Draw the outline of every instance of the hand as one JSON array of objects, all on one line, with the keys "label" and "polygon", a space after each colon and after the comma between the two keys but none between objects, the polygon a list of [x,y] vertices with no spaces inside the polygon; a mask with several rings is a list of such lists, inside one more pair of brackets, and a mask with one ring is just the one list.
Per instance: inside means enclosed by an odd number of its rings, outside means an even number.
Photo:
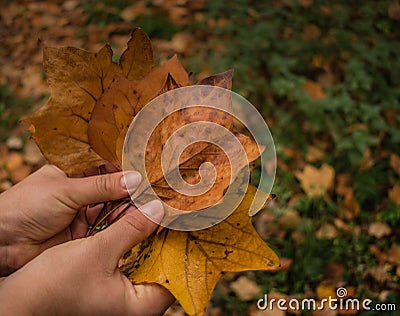
[{"label": "hand", "polygon": [[[121,219],[109,227],[94,236],[75,240],[50,248],[0,283],[0,314],[11,315],[153,315],[162,314],[173,301],[173,297],[165,288],[156,284],[134,285],[117,269],[118,262],[124,253],[151,233],[157,226],[137,210],[132,207]],[[151,201],[140,209],[156,220],[160,220],[163,216],[163,211],[161,203],[157,201]]]},{"label": "hand", "polygon": [[[108,201],[118,199],[128,195],[121,172],[83,178],[68,178],[61,170],[54,166],[47,165],[42,168],[24,180],[0,195],[0,276],[8,275],[21,267],[46,249],[58,244],[74,239],[84,237],[88,228],[88,219],[91,224],[100,209],[99,207],[87,208],[89,204]],[[125,177],[131,190],[140,183],[140,174],[136,172],[130,172]]]}]

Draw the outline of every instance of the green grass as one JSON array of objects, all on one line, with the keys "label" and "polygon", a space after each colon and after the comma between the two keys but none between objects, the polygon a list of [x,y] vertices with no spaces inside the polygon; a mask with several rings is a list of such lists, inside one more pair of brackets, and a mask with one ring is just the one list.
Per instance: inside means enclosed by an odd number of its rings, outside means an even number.
[{"label": "green grass", "polygon": [[0,85],[0,141],[5,141],[17,124],[19,120],[27,111],[31,106],[29,100],[19,98],[14,96],[12,92],[10,91],[6,85]]}]

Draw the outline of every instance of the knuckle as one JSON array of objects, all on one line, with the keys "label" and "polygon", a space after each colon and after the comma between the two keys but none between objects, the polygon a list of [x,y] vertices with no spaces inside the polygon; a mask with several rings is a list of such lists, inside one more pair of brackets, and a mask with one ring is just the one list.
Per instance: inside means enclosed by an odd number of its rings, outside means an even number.
[{"label": "knuckle", "polygon": [[153,226],[151,222],[141,214],[135,213],[137,214],[130,214],[126,215],[126,222],[127,224],[132,230],[142,234],[150,234],[153,229]]},{"label": "knuckle", "polygon": [[111,182],[109,177],[107,176],[97,176],[95,179],[95,186],[98,192],[103,195],[104,194],[106,194],[113,190],[112,182]]}]

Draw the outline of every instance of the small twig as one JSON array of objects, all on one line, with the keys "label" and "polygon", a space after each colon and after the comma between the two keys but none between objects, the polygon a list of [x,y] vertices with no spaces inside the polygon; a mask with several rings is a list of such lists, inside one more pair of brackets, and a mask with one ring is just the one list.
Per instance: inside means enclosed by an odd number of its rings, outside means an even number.
[{"label": "small twig", "polygon": [[[129,206],[134,204],[129,199],[125,198],[124,199],[118,200],[105,203],[103,207],[96,218],[93,225],[89,225],[88,230],[86,236],[91,236],[96,232],[102,230],[109,225],[113,223],[118,219],[125,213]],[[111,223],[106,222],[112,214],[118,209],[127,203],[126,207],[121,211]]]}]

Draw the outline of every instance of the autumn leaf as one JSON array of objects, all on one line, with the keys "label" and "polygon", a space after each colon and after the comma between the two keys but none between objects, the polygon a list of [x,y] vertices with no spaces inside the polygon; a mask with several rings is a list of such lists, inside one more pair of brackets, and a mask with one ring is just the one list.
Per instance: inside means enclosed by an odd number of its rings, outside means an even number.
[{"label": "autumn leaf", "polygon": [[24,121],[31,123],[30,132],[46,159],[51,163],[59,167],[68,174],[80,174],[86,170],[103,164],[106,160],[94,151],[89,142],[87,130],[94,106],[111,83],[115,75],[123,76],[132,81],[141,80],[153,67],[153,55],[150,41],[142,29],[137,28],[133,32],[127,48],[121,57],[120,65],[112,61],[113,52],[107,43],[98,53],[92,53],[73,47],[54,48],[43,45],[43,60],[45,70],[51,90],[51,96],[48,102],[38,111]]},{"label": "autumn leaf", "polygon": [[[238,156],[238,152],[242,148],[231,148],[229,152],[224,152],[217,146],[209,144],[197,154],[191,157],[179,166],[181,175],[187,183],[194,184],[199,182],[201,177],[199,172],[197,171],[202,163],[209,162],[216,168],[216,176],[212,188],[203,194],[196,196],[187,196],[172,189],[167,183],[164,176],[159,180],[154,182],[152,186],[156,194],[170,206],[179,210],[194,211],[206,208],[216,204],[220,201],[224,194],[225,189],[231,184],[230,162],[228,156],[233,157]],[[260,153],[259,146],[246,136],[240,134],[236,134],[237,139],[239,140],[247,154],[247,160],[240,162],[242,167],[259,157]],[[145,198],[146,190],[142,191],[139,187],[135,194],[141,198]],[[237,175],[237,173],[232,175],[234,179]]]},{"label": "autumn leaf", "polygon": [[230,287],[241,300],[246,301],[262,296],[260,286],[258,285],[252,280],[245,276],[240,276],[239,278],[230,284]]},{"label": "autumn leaf", "polygon": [[[173,132],[174,131],[186,124],[203,119],[207,121],[212,121],[231,130],[233,125],[232,117],[227,116],[224,111],[219,111],[202,107],[201,111],[201,116],[195,114],[200,112],[195,109],[187,109],[179,114],[171,115],[165,118],[157,128],[153,132],[147,146],[146,164],[152,164],[152,169],[146,169],[146,173],[151,182],[160,179],[161,175],[161,170],[160,165],[154,166],[154,162],[158,163],[161,156],[162,147]],[[155,97],[177,88],[188,85],[188,76],[186,72],[175,56],[164,65],[156,69],[145,78],[138,86],[139,94],[151,81],[156,88],[152,90],[148,87],[141,96],[135,110],[135,115],[141,110],[144,104],[146,104]],[[224,72],[208,77],[199,82],[198,84],[215,86],[231,90],[232,84],[233,69]],[[124,142],[126,137],[127,127],[121,131],[116,143],[116,151],[119,163],[121,162]],[[204,144],[198,142],[193,151],[194,145],[187,149],[182,159],[183,161],[187,160],[185,157],[191,156],[205,148]],[[162,82],[163,86],[157,86]],[[210,115],[216,116],[211,119]],[[207,101],[205,96],[203,102]]]},{"label": "autumn leaf", "polygon": [[[219,103],[225,104],[226,109],[219,109],[202,106],[186,108],[167,116],[163,120],[155,129],[149,139],[146,150],[146,174],[151,182],[159,180],[162,176],[162,171],[160,159],[166,143],[175,131],[184,126],[191,123],[204,121],[216,123],[229,130],[233,130],[233,117],[226,112],[230,110],[230,100],[222,99],[227,97],[225,94],[220,97]],[[233,71],[230,70],[204,79],[201,83],[203,85],[212,85],[224,88],[231,88],[232,82]],[[187,147],[180,158],[181,164],[187,162],[190,158],[195,156],[208,147],[214,147],[204,142],[197,142]],[[167,81],[161,91],[167,91],[167,88],[175,88],[178,83],[169,82]],[[208,104],[208,95],[202,95],[201,100],[201,104]],[[192,136],[194,140],[198,136],[197,131],[193,131],[192,135],[186,135],[187,137]],[[139,159],[134,154],[131,157],[132,160]],[[178,102],[186,103],[182,99]],[[172,81],[174,76],[170,75]],[[258,156],[252,159],[251,161],[257,158]],[[164,152],[168,157],[169,155]]]},{"label": "autumn leaf", "polygon": [[352,188],[348,188],[350,189],[344,194],[344,198],[342,202],[339,205],[339,214],[344,215],[345,218],[353,219],[357,217],[359,215],[360,211],[360,206],[355,196]]},{"label": "autumn leaf", "polygon": [[[140,202],[141,205],[154,198],[153,191],[172,208],[188,211],[194,211],[206,208],[220,202],[226,188],[230,185],[231,179],[236,177],[239,171],[249,163],[259,157],[262,150],[252,139],[233,130],[233,117],[223,110],[202,106],[193,106],[188,108],[181,109],[165,117],[159,125],[155,128],[146,144],[145,165],[145,169],[141,169],[143,165],[135,163],[142,159],[143,153],[136,140],[148,138],[142,132],[146,133],[147,120],[144,120],[145,125],[138,127],[133,135],[127,137],[126,144],[128,151],[124,153],[127,158],[124,168],[137,170],[146,175],[148,182],[143,182],[131,197],[136,203]],[[216,173],[212,189],[200,195],[194,196],[187,196],[172,189],[165,179],[164,174],[177,167],[178,165],[171,165],[163,169],[161,165],[161,156],[164,155],[166,161],[172,161],[177,148],[184,140],[180,138],[171,138],[174,132],[187,125],[196,122],[211,122],[232,131],[240,146],[230,146],[224,151],[214,144],[196,141],[199,137],[199,131],[195,128],[191,128],[189,132],[185,134],[185,139],[191,139],[194,143],[185,148],[179,158],[179,166],[181,176],[188,184],[196,184],[203,178],[212,179],[206,175],[202,177],[198,171],[201,165],[205,163],[210,163],[215,167]],[[230,89],[232,80],[232,70],[203,79],[200,83],[206,85],[213,84]],[[223,91],[217,97],[214,92],[210,95],[201,93],[200,103],[206,105],[210,103],[227,104],[225,111],[229,111],[230,94]],[[237,169],[231,174],[231,157],[239,157],[243,149],[246,155],[238,164]],[[178,87],[171,74],[166,84],[173,88]],[[167,141],[172,142],[171,151],[165,146]],[[220,145],[231,141],[220,138]],[[181,96],[178,103],[186,103]],[[153,110],[160,111],[164,110],[158,107]],[[153,112],[149,112],[152,116],[157,115]],[[209,134],[216,133],[210,129]],[[168,98],[170,103],[175,102]]]},{"label": "autumn leaf", "polygon": [[391,229],[386,223],[378,222],[373,222],[369,225],[368,232],[369,235],[377,238],[380,239],[383,237],[391,234]]},{"label": "autumn leaf", "polygon": [[176,82],[180,87],[189,85],[189,75],[180,63],[176,55],[174,55],[170,60],[165,63],[160,67],[154,68],[138,85],[138,90],[141,91],[141,98],[136,110],[135,114],[139,112],[148,102],[158,95],[160,91],[164,86],[167,80],[168,74],[172,76]]},{"label": "autumn leaf", "polygon": [[[180,166],[182,176],[189,183],[195,183],[199,181],[200,175],[197,171],[202,163],[211,162],[217,169],[217,180],[211,191],[196,197],[187,197],[171,189],[163,176],[163,171],[161,167],[161,154],[168,156],[164,146],[174,132],[187,124],[200,121],[214,122],[230,130],[233,130],[233,118],[225,112],[214,108],[196,107],[191,107],[175,113],[165,118],[153,132],[147,144],[146,157],[146,170],[138,170],[145,173],[158,196],[162,198],[172,207],[189,211],[206,208],[218,202],[221,198],[225,189],[230,183],[231,178],[229,161],[227,156],[237,156],[236,148],[232,148],[230,153],[225,153],[215,145],[202,142],[197,142],[191,145],[182,153]],[[136,85],[121,77],[117,76],[96,104],[89,125],[88,131],[90,143],[99,155],[121,168],[122,164],[121,151],[117,136],[122,135],[125,141],[126,129],[134,117],[139,102],[143,102],[141,83]],[[167,77],[163,87],[159,90],[158,95],[181,86],[174,79],[173,73],[180,78],[181,84],[186,83],[186,77],[182,72],[182,67],[174,56],[169,62],[151,72],[143,81],[151,81],[151,74],[156,74],[156,83],[166,73]],[[233,71],[229,70],[203,79],[198,83],[204,85],[213,85],[225,88],[231,88]],[[247,154],[247,160],[241,163],[241,168],[261,155],[258,146],[247,137],[237,133],[237,138],[241,143]],[[136,191],[135,195],[146,199],[146,182]],[[141,153],[128,153],[131,160],[139,160]],[[134,134],[135,138],[141,138],[141,134]],[[193,138],[199,137],[194,130]],[[154,94],[147,94],[149,98],[153,98]],[[179,69],[173,71],[175,66]],[[154,198],[150,194],[149,199]]]},{"label": "autumn leaf", "polygon": [[397,182],[389,192],[389,198],[393,201],[399,206],[400,206],[400,184],[398,183]]},{"label": "autumn leaf", "polygon": [[122,131],[128,128],[135,113],[135,108],[138,103],[140,97],[136,84],[123,77],[115,76],[113,81],[97,102],[95,106],[89,123],[87,132],[90,145],[98,154],[106,160],[120,167],[121,167],[120,156],[122,155],[117,155],[116,146],[116,142]]},{"label": "autumn leaf", "polygon": [[309,80],[307,80],[304,84],[302,88],[304,92],[308,93],[313,99],[318,100],[325,99],[326,97],[326,95],[321,86],[319,83]]},{"label": "autumn leaf", "polygon": [[233,89],[232,88],[232,83],[233,71],[232,69],[227,71],[214,75],[204,78],[197,82],[196,85],[208,85],[220,87],[229,90]]},{"label": "autumn leaf", "polygon": [[[126,264],[121,269],[127,274],[133,283],[154,282],[166,287],[177,299],[189,315],[203,315],[206,307],[216,283],[222,272],[237,272],[247,270],[272,270],[278,268],[279,260],[275,253],[268,247],[255,230],[248,214],[249,209],[257,189],[250,185],[242,202],[233,214],[217,225],[204,230],[185,232],[164,229],[158,234],[154,234],[132,250],[131,257],[125,259]],[[262,208],[269,196],[266,194],[257,201],[258,209]]]},{"label": "autumn leaf", "polygon": [[302,188],[307,195],[311,197],[315,197],[323,195],[330,189],[332,188],[334,179],[334,169],[330,166],[326,164],[323,164],[320,169],[318,169],[311,165],[306,165],[303,171],[299,171],[295,172],[295,176],[300,182]]},{"label": "autumn leaf", "polygon": [[[189,84],[189,78],[188,74],[178,60],[176,54],[172,58],[160,67],[154,68],[143,80],[138,83],[137,88],[138,93],[140,96],[137,104],[135,105],[134,114],[135,115],[150,101],[159,95],[175,88],[185,86]],[[119,164],[122,160],[122,153],[126,134],[129,127],[127,123],[124,128],[120,130],[119,135],[116,139],[115,150]],[[129,119],[132,120],[133,116]]]}]

